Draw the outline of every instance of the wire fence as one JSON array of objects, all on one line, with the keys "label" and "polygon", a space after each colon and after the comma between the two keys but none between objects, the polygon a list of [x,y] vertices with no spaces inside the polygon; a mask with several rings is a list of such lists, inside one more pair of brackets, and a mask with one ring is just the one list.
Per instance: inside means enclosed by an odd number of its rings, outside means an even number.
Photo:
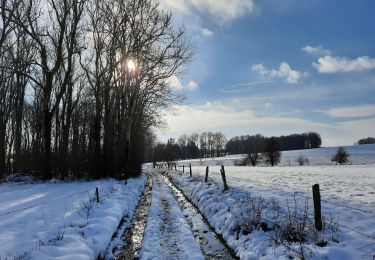
[{"label": "wire fence", "polygon": [[[270,186],[269,183],[256,180],[252,180],[250,185],[254,186],[258,189],[270,190],[279,194],[289,194],[286,199],[287,203],[285,204],[279,202],[280,206],[286,208],[290,207],[289,202],[293,195],[293,200],[296,201],[294,196],[301,197],[307,200],[312,200],[312,190],[308,189],[304,192],[298,191],[300,192],[291,192],[291,188],[289,186],[288,190],[275,187],[276,186]],[[352,206],[348,205],[344,205],[340,203],[333,202],[326,199],[321,199],[321,202],[330,205],[360,212],[371,215],[375,220],[375,212],[370,210],[366,210]],[[363,237],[368,239],[375,240],[375,232],[372,234],[367,234],[361,231],[355,229],[346,225],[339,223],[337,223],[340,227],[355,233]],[[237,180],[242,182],[246,180],[237,177],[231,176],[228,180]],[[332,215],[332,208],[327,208],[329,209],[323,210],[326,215]],[[215,171],[209,172],[210,176],[215,175],[218,179],[220,174]],[[314,218],[314,212],[310,211],[308,212],[310,217]],[[185,166],[185,174],[189,174],[189,168]],[[265,171],[256,171],[262,173],[270,173]],[[297,174],[296,172],[286,172],[288,173]],[[246,183],[247,187],[250,183]],[[198,173],[193,171],[194,174]],[[200,176],[201,172],[197,175]],[[182,172],[179,170],[180,174]]]},{"label": "wire fence", "polygon": [[[273,185],[268,184],[270,183],[260,181],[258,180],[251,179],[251,183],[246,183],[246,185],[250,185],[255,187],[280,193],[284,194],[287,193],[292,193],[292,194],[300,197],[307,198],[312,200],[311,190],[310,188],[303,191],[292,192],[290,191],[294,189],[293,188],[287,186],[287,189],[282,189]],[[370,214],[375,216],[375,211],[361,209],[356,207],[351,206],[333,202],[325,199],[321,199],[321,201],[326,203],[332,205],[352,210],[360,211],[361,212]],[[237,180],[241,182],[245,181],[244,180],[243,178],[231,176],[227,179],[230,180]],[[214,175],[218,176],[221,174],[215,171],[211,171],[210,175],[214,174]],[[283,173],[296,174],[301,174],[297,172],[283,171]],[[266,173],[270,173],[266,171],[255,171],[253,172],[268,174]],[[285,186],[285,184],[282,185]]]}]

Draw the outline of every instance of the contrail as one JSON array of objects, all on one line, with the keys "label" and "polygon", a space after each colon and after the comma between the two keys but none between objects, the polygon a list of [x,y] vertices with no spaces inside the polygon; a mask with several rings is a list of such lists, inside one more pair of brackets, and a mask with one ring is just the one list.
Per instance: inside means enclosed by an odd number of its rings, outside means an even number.
[{"label": "contrail", "polygon": [[249,88],[234,89],[236,88],[244,86],[250,86],[264,84],[274,82],[272,81],[252,81],[254,82],[243,83],[235,84],[228,87],[228,88],[232,90],[226,90],[224,89],[220,90],[220,92],[225,93],[243,93],[252,92],[253,90]]}]

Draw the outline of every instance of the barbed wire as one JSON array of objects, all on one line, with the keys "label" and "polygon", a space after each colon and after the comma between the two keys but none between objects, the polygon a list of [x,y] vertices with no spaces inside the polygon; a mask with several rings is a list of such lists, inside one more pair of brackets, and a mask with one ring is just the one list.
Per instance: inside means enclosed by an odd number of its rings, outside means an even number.
[{"label": "barbed wire", "polygon": [[[360,211],[368,214],[375,215],[375,212],[370,211],[361,209],[332,202],[329,201],[325,199],[321,199],[322,202],[333,205],[349,209],[354,210]],[[339,226],[345,229],[349,230],[358,234],[364,237],[372,239],[375,239],[375,235],[370,235],[354,229],[343,224],[337,223]],[[272,187],[272,188],[268,186],[267,187],[261,186],[261,188],[263,188],[283,193],[290,193],[290,192],[279,189]],[[301,194],[298,192],[294,192],[293,195],[303,197],[307,199],[312,199],[312,197],[310,196],[303,196],[308,194]],[[284,207],[287,208],[291,207],[288,202],[288,198],[287,200],[287,205],[284,204],[279,202],[279,205]],[[310,211],[308,212],[310,216],[310,217],[314,217],[314,213]],[[261,183],[266,184],[263,182],[256,181],[254,182],[258,184]],[[216,172],[215,172],[211,172],[211,174],[220,174]],[[240,178],[232,177],[230,178],[234,178],[238,179]],[[329,214],[331,213],[327,213],[325,214]]]},{"label": "barbed wire", "polygon": [[336,223],[340,226],[346,229],[351,230],[351,231],[361,235],[368,238],[373,239],[375,240],[375,236],[372,236],[364,233],[360,231],[354,229],[345,225],[338,223]]},{"label": "barbed wire", "polygon": [[[333,205],[338,206],[349,209],[354,210],[373,215],[375,216],[375,212],[358,208],[350,206],[344,205],[326,200],[327,199],[321,199],[322,202]],[[268,186],[266,182],[263,182],[251,180],[250,184],[251,183],[254,183],[258,184],[260,188],[267,189],[278,192],[283,193],[292,193],[292,192],[285,190],[279,189],[269,185]],[[299,192],[293,192],[293,194],[302,197],[312,199],[312,195],[308,195],[309,193],[308,191],[304,192],[303,191]],[[235,179],[239,180],[241,178],[231,176],[226,178],[228,179]],[[220,173],[211,170],[210,174],[218,175]],[[270,172],[260,171],[256,171],[254,172],[263,173],[268,173]],[[284,172],[286,173],[299,174],[296,172]]]},{"label": "barbed wire", "polygon": [[327,203],[327,204],[331,204],[337,206],[338,206],[349,209],[354,210],[360,211],[366,213],[371,214],[375,216],[375,212],[370,211],[357,208],[350,206],[348,206],[332,202],[329,202],[331,201],[321,199],[321,201]]}]

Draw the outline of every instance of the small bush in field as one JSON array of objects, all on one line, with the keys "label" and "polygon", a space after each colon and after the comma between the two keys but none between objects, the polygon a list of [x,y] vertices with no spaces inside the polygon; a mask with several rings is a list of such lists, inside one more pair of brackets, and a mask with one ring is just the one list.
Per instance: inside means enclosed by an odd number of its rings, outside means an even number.
[{"label": "small bush in field", "polygon": [[335,155],[333,156],[332,161],[337,163],[341,165],[341,164],[345,164],[349,162],[349,160],[350,154],[346,152],[346,151],[343,147],[339,147]]},{"label": "small bush in field", "polygon": [[256,166],[262,158],[260,153],[256,152],[250,152],[252,153],[248,153],[246,158],[248,161],[252,166]]},{"label": "small bush in field", "polygon": [[303,156],[304,155],[300,155],[296,160],[296,161],[300,167],[301,166],[307,165],[309,164],[309,160],[308,158]]}]

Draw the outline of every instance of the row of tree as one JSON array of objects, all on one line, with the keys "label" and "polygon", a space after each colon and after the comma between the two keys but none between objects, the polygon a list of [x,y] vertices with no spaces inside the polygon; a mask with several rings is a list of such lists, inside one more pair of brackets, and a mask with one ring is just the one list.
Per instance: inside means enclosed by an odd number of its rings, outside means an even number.
[{"label": "row of tree", "polygon": [[190,136],[186,135],[182,135],[177,139],[171,138],[165,143],[156,143],[151,154],[153,154],[153,158],[149,158],[149,161],[162,161],[166,153],[168,158],[172,156],[176,159],[191,159],[211,157],[218,157],[226,154],[224,149],[226,141],[226,137],[223,133],[219,132],[214,133],[212,132],[204,132],[200,134],[196,133],[191,134]]},{"label": "row of tree", "polygon": [[214,133],[212,132],[204,132],[200,134],[196,133],[191,134],[190,136],[186,135],[181,135],[177,140],[173,138],[168,139],[167,143],[161,143],[163,142],[156,143],[147,151],[146,156],[146,160],[155,162],[162,161],[172,161],[178,159],[182,160],[185,159],[191,159],[211,157],[215,157],[221,156],[225,154],[225,149],[226,137],[223,133],[219,132]]},{"label": "row of tree", "polygon": [[360,139],[357,143],[358,145],[369,144],[375,144],[375,138],[371,137],[367,137],[367,138]]},{"label": "row of tree", "polygon": [[190,135],[182,135],[176,140],[172,137],[165,143],[161,143],[155,144],[148,154],[147,160],[156,162],[159,161],[172,161],[178,159],[191,159],[213,157],[218,157],[227,154],[247,154],[249,155],[246,163],[253,164],[257,164],[263,153],[263,158],[269,158],[269,163],[273,165],[278,163],[277,155],[273,158],[275,151],[306,149],[313,148],[317,148],[321,146],[321,138],[319,134],[314,132],[267,138],[260,134],[234,137],[228,141],[225,135],[220,132],[205,132],[200,134],[194,133]]},{"label": "row of tree", "polygon": [[0,180],[6,172],[31,170],[40,173],[45,179],[75,177],[101,178],[107,176],[128,176],[137,173],[143,160],[145,147],[153,142],[152,128],[160,124],[161,109],[184,99],[168,85],[168,79],[183,72],[181,67],[192,58],[192,48],[186,39],[184,30],[173,26],[171,15],[161,10],[153,0],[32,0],[1,0],[0,5]]},{"label": "row of tree", "polygon": [[[274,137],[278,144],[280,150],[284,151],[291,150],[307,149],[314,148],[319,148],[322,142],[319,134],[314,132],[308,132],[310,133],[295,134],[284,136]],[[263,152],[265,143],[267,138],[259,134],[256,135],[238,136],[230,139],[225,145],[225,149],[228,154],[246,154],[254,151]]]}]

